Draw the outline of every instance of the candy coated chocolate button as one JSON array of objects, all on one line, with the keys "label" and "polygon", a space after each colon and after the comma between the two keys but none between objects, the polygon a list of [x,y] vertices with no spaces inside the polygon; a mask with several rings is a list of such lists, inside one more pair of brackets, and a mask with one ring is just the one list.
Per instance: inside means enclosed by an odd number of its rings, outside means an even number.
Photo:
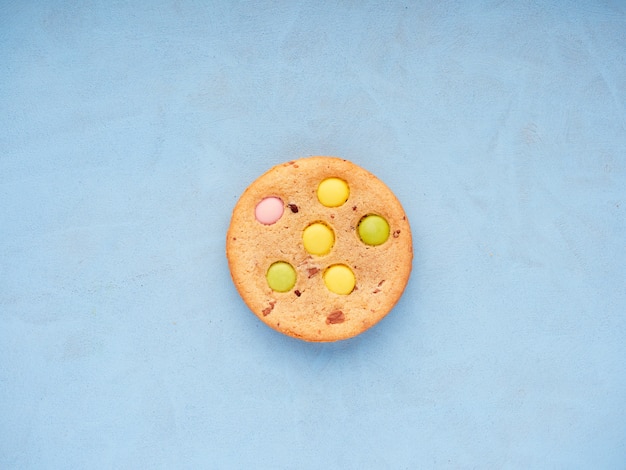
[{"label": "candy coated chocolate button", "polygon": [[382,244],[388,239],[390,231],[389,225],[383,217],[376,215],[367,215],[360,220],[358,227],[358,232],[361,239],[365,244],[374,246]]},{"label": "candy coated chocolate button", "polygon": [[296,273],[294,268],[287,262],[280,261],[272,264],[267,271],[266,276],[269,287],[273,290],[279,292],[286,292],[290,290],[294,287],[296,280]]},{"label": "candy coated chocolate button", "polygon": [[267,197],[260,201],[255,208],[255,217],[257,221],[265,225],[271,225],[278,221],[281,217],[283,215],[284,207],[283,201],[279,198],[275,197]]},{"label": "candy coated chocolate button", "polygon": [[318,255],[324,255],[329,253],[334,243],[334,232],[326,225],[323,223],[317,222],[308,226],[303,232],[303,244],[306,251],[311,254]]},{"label": "candy coated chocolate button", "polygon": [[329,290],[337,294],[346,295],[351,293],[354,289],[356,281],[354,274],[348,266],[341,264],[333,265],[326,269],[323,275],[324,283]]},{"label": "candy coated chocolate button", "polygon": [[338,207],[345,203],[349,196],[349,188],[347,182],[341,179],[332,177],[323,180],[319,185],[317,191],[318,200],[326,207]]}]

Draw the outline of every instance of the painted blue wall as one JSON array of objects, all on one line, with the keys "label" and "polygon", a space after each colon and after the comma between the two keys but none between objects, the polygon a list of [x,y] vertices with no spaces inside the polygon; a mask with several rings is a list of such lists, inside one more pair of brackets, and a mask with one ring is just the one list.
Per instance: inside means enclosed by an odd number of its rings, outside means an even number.
[{"label": "painted blue wall", "polygon": [[[622,2],[228,2],[62,2],[4,1],[0,17],[0,468],[621,468],[626,460],[626,5]],[[307,344],[283,336],[264,326],[247,309],[231,283],[223,247],[231,210],[244,188],[275,163],[315,154],[342,156],[370,170],[390,186],[407,210],[415,241],[414,272],[402,300],[384,321],[358,338],[336,344]]]}]

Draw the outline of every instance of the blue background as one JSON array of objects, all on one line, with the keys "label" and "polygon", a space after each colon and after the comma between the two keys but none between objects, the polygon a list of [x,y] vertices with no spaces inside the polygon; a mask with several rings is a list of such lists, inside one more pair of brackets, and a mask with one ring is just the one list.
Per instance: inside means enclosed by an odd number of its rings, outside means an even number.
[{"label": "blue background", "polygon": [[[0,15],[0,468],[626,468],[626,5],[621,1],[565,2],[376,2],[4,1]],[[334,344],[310,344],[287,338],[264,326],[248,311],[231,282],[225,257],[225,234],[233,207],[242,191],[268,168],[283,161],[315,154],[342,156],[366,168],[388,184],[403,203],[414,231],[414,272],[399,304],[380,324],[357,338]]]}]

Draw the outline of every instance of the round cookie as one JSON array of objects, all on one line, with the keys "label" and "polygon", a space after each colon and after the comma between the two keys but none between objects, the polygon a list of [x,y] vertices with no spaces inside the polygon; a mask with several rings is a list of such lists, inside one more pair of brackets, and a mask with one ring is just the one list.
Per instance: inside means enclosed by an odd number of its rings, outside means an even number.
[{"label": "round cookie", "polygon": [[400,202],[385,184],[366,170],[346,160],[332,157],[309,157],[275,166],[252,183],[244,192],[234,208],[227,235],[226,252],[233,282],[246,304],[267,325],[287,335],[309,341],[335,341],[350,338],[368,329],[382,319],[398,301],[408,281],[412,265],[412,238],[408,221]]}]

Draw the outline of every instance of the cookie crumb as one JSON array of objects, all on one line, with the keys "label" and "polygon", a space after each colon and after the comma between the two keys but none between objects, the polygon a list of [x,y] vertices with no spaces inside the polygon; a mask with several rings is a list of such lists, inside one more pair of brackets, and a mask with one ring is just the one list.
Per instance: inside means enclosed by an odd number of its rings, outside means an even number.
[{"label": "cookie crumb", "polygon": [[400,234],[400,230],[395,230],[393,233],[393,238],[398,238]]}]

